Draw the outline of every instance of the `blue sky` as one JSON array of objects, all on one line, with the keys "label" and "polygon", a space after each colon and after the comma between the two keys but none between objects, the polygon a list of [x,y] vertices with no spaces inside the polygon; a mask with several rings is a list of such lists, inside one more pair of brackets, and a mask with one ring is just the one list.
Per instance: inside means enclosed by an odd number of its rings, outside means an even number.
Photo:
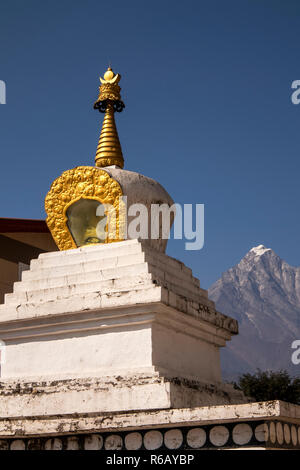
[{"label": "blue sky", "polygon": [[52,181],[65,170],[76,166],[93,164],[102,118],[92,107],[97,95],[99,74],[103,75],[109,61],[121,75],[122,96],[126,104],[125,111],[116,117],[126,168],[157,179],[178,203],[205,203],[205,247],[199,252],[184,251],[184,241],[169,241],[168,254],[182,260],[192,268],[204,287],[210,286],[223,272],[236,263],[251,247],[263,243],[292,265],[300,265],[299,231],[300,107],[291,103],[291,82],[300,78],[299,42],[300,20],[300,2],[272,0],[140,1],[73,1],[2,0],[0,15],[0,78],[7,84],[7,105],[0,105],[0,126],[1,184],[0,217],[44,218],[43,201]]}]

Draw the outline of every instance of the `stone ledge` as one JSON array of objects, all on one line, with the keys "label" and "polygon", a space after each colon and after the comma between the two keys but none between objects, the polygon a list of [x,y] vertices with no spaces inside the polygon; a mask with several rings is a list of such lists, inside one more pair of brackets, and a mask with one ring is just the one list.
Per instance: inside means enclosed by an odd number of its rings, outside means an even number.
[{"label": "stone ledge", "polygon": [[44,418],[0,419],[0,449],[33,450],[76,450],[80,449],[89,450],[188,450],[247,449],[300,449],[300,406],[274,401],[272,402],[250,403],[242,405],[231,405],[184,409],[144,411],[121,413],[101,413],[90,415],[54,416]]},{"label": "stone ledge", "polygon": [[160,372],[154,372],[147,375],[113,376],[58,380],[43,379],[42,381],[15,380],[9,379],[1,382],[0,391],[0,419],[14,419],[27,416],[28,410],[30,410],[30,417],[50,417],[56,414],[63,416],[75,414],[114,413],[129,410],[149,410],[179,408],[189,408],[194,406],[213,405],[228,403],[244,403],[246,399],[242,393],[225,384],[211,384],[180,377],[168,377],[166,371]]},{"label": "stone ledge", "polygon": [[116,291],[111,293],[89,292],[79,295],[79,294],[64,298],[58,298],[54,301],[36,302],[20,304],[16,306],[12,305],[4,305],[0,306],[1,319],[0,320],[0,329],[9,323],[12,324],[19,321],[47,318],[68,315],[72,313],[79,314],[82,312],[93,311],[117,308],[115,309],[125,308],[128,306],[145,306],[149,305],[149,309],[154,303],[171,307],[185,314],[189,317],[212,325],[225,330],[232,335],[238,333],[238,326],[237,321],[210,308],[200,302],[191,301],[164,288],[154,284],[143,287],[140,286],[136,289],[120,291]]},{"label": "stone ledge", "polygon": [[221,346],[225,346],[225,341],[230,339],[230,334],[227,327],[220,324],[202,320],[200,316],[192,315],[185,315],[178,310],[158,302],[151,305],[120,306],[117,308],[106,308],[104,307],[93,312],[84,310],[77,313],[66,313],[58,315],[37,316],[34,318],[20,318],[14,322],[0,322],[0,338],[7,343],[18,340],[48,337],[57,337],[60,335],[66,335],[109,330],[145,325],[160,324],[168,327],[169,330],[180,331],[195,338],[200,338],[207,342]]}]

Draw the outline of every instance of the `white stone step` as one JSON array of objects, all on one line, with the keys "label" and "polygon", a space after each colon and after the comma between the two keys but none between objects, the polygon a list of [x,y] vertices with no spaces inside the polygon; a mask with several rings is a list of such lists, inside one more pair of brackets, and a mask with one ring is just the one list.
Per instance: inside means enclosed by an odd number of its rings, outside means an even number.
[{"label": "white stone step", "polygon": [[160,285],[175,293],[184,297],[188,297],[193,300],[198,301],[202,298],[203,303],[208,304],[208,296],[208,292],[191,283],[189,278],[183,279],[182,277],[180,278],[175,275],[171,276],[167,273],[156,266],[152,266],[150,270],[154,278],[157,279],[159,285]]},{"label": "white stone step", "polygon": [[51,259],[49,258],[62,260],[62,258],[66,258],[76,256],[82,253],[101,252],[105,252],[117,250],[122,247],[126,247],[133,245],[138,246],[143,244],[137,239],[133,239],[131,240],[127,240],[119,242],[116,242],[105,244],[90,245],[74,249],[67,250],[63,251],[58,251],[43,253],[39,255],[38,259]]},{"label": "white stone step", "polygon": [[150,279],[156,279],[156,283],[176,293],[185,297],[189,297],[194,300],[198,301],[201,297],[206,304],[207,292],[188,283],[174,276],[172,278],[172,282],[165,279],[165,272],[148,264],[148,269],[146,273],[137,275],[137,269],[134,269],[135,275],[130,277],[126,277],[114,278],[103,280],[97,273],[93,273],[89,279],[86,274],[77,279],[75,283],[67,282],[70,277],[61,277],[50,280],[51,279],[28,281],[15,284],[14,293],[6,295],[5,302],[11,304],[20,300],[19,292],[23,292],[25,301],[33,298],[42,300],[45,292],[49,290],[49,296],[54,299],[59,295],[74,295],[77,287],[79,292],[86,291],[88,285],[91,284],[89,292],[93,291],[96,285],[96,292],[104,289],[117,287],[115,289],[126,287],[134,290],[135,286]]},{"label": "white stone step", "polygon": [[138,264],[127,266],[122,266],[86,272],[70,274],[69,275],[53,277],[46,277],[39,279],[34,279],[24,280],[14,283],[14,292],[18,292],[32,290],[66,286],[74,284],[105,280],[125,278],[131,276],[137,276],[144,273],[148,273],[148,267],[147,263],[143,262]]},{"label": "white stone step", "polygon": [[137,254],[109,257],[110,258],[99,259],[98,257],[93,260],[85,262],[77,262],[65,265],[66,264],[51,267],[35,268],[22,272],[22,281],[36,280],[59,277],[63,276],[76,274],[80,275],[86,273],[98,270],[114,269],[118,269],[119,267],[130,266],[145,262],[145,253],[142,252]]},{"label": "white stone step", "polygon": [[[21,283],[15,283],[14,289],[14,293],[27,292],[27,299],[32,291],[39,291],[43,292],[48,289],[66,289],[70,292],[75,285],[98,282],[100,288],[104,281],[109,281],[113,279],[120,279],[124,283],[128,274],[128,270],[120,270],[121,267],[131,269],[135,278],[141,270],[146,273],[153,273],[154,278],[158,280],[161,285],[185,297],[189,297],[197,301],[201,298],[205,301],[207,298],[207,291],[199,288],[193,277],[184,272],[176,270],[175,275],[155,265],[151,265],[152,257],[147,254],[142,253],[129,257],[132,263],[134,257],[135,261],[150,258],[148,264],[144,261],[144,269],[140,266],[136,268],[135,266],[140,263],[131,264],[128,266],[119,266],[110,268],[106,268],[98,271],[80,272],[81,265],[76,265],[72,267],[73,274],[65,276],[59,275],[60,273],[55,270],[51,277],[48,269],[38,270],[38,275],[31,276],[31,278],[23,280]],[[11,302],[13,301],[9,293],[6,301]],[[125,262],[127,257],[122,257],[121,264]],[[111,260],[108,259],[104,261],[111,265]],[[134,287],[134,281],[130,284]],[[66,272],[70,272],[69,268]],[[92,266],[95,267],[95,262]],[[40,297],[42,295],[37,293]],[[48,274],[47,278],[45,274]]]},{"label": "white stone step", "polygon": [[98,249],[94,246],[85,247],[84,251],[81,249],[69,250],[70,254],[67,256],[63,254],[66,252],[57,252],[61,254],[60,258],[57,253],[56,256],[45,256],[50,254],[48,253],[41,254],[37,259],[31,260],[30,269],[51,268],[60,265],[66,266],[72,264],[93,261],[96,259],[104,259],[137,254],[142,252],[142,245],[134,243],[123,245],[119,243],[106,244],[106,249],[101,249],[97,246]]},{"label": "white stone step", "polygon": [[200,281],[192,275],[192,269],[188,268],[181,262],[162,253],[151,250],[147,250],[146,253],[147,257],[145,259],[151,261],[152,264],[157,265],[161,268],[172,275],[176,274],[175,275],[184,279],[190,279],[195,286],[200,287]]},{"label": "white stone step", "polygon": [[[100,260],[96,259],[91,261],[51,267],[46,268],[34,267],[28,271],[23,271],[22,281],[36,280],[40,280],[72,275],[76,274],[80,275],[97,270],[110,269],[108,268],[114,269],[120,267],[134,265],[143,262],[147,262],[154,266],[158,266],[161,273],[163,270],[164,272],[163,278],[167,281],[174,283],[174,272],[175,274],[175,278],[181,279],[183,284],[191,290],[199,289],[199,281],[192,276],[191,270],[182,270],[182,263],[181,263],[168,257],[160,257],[152,251],[147,251],[136,254],[126,255],[112,258],[108,257]],[[174,270],[174,266],[179,268]],[[81,282],[79,278],[77,282]]]},{"label": "white stone step", "polygon": [[114,280],[83,283],[68,286],[19,292],[5,295],[5,303],[8,305],[14,305],[21,304],[53,301],[77,295],[95,293],[97,292],[101,295],[120,292],[120,293],[137,291],[137,290],[150,288],[151,286],[155,287],[150,274],[148,274],[141,276],[137,276],[125,279]]},{"label": "white stone step", "polygon": [[[63,252],[44,253],[39,256],[39,258],[31,261],[31,270],[55,267],[60,266],[66,266],[81,263],[94,262],[98,259],[114,259],[115,257],[138,254],[143,251],[155,258],[160,265],[171,269],[172,273],[174,268],[177,271],[182,271],[188,275],[192,276],[192,270],[176,259],[149,248],[145,243],[134,240],[129,240],[127,241],[103,245],[89,246]],[[193,278],[195,283],[199,286],[199,281],[197,278]]]},{"label": "white stone step", "polygon": [[89,293],[98,292],[103,293],[123,291],[127,289],[133,290],[143,283],[148,286],[157,284],[187,299],[202,303],[214,308],[214,303],[208,299],[207,291],[200,288],[199,280],[192,275],[192,270],[188,268],[181,262],[164,254],[149,248],[146,244],[135,239],[122,242],[84,247],[78,249],[41,254],[38,259],[32,260],[30,270],[23,272],[22,281],[14,284],[14,293],[5,295],[5,302],[9,305],[31,302],[44,302]]},{"label": "white stone step", "polygon": [[[163,286],[183,296],[188,296],[197,301],[200,297],[207,298],[207,291],[202,290],[192,282],[193,280],[191,276],[187,276],[184,272],[176,271],[176,275],[172,275],[161,269],[157,265],[155,266],[148,262],[148,264],[144,262],[147,272],[153,273]],[[44,277],[22,281],[22,285],[18,284],[14,290],[17,292],[21,291],[29,293],[33,290],[43,290],[51,288],[61,288],[65,287],[68,289],[70,284],[73,284],[75,274],[73,274],[71,280],[70,276],[66,276]],[[115,279],[115,270],[119,270],[120,266],[116,268],[107,268],[99,272],[104,272],[105,277],[108,271],[110,274],[110,279]],[[77,273],[76,284],[86,283],[86,273],[81,273]],[[98,283],[102,281],[102,277],[93,274],[93,277],[89,278],[89,282],[93,282],[95,279]],[[139,257],[150,258],[148,255],[140,254]],[[120,279],[124,279],[121,271]],[[38,289],[36,286],[36,281],[38,281]],[[53,282],[56,278],[59,282]],[[134,269],[135,275],[138,271]],[[128,265],[132,267],[136,265]]]},{"label": "white stone step", "polygon": [[35,318],[40,316],[57,315],[79,312],[87,312],[93,310],[117,308],[124,306],[129,306],[147,303],[160,302],[162,298],[162,294],[163,288],[152,284],[148,288],[133,290],[129,290],[122,293],[118,292],[114,293],[109,293],[101,295],[97,292],[75,295],[68,297],[42,302],[34,302],[22,303],[18,305],[3,305],[4,309],[0,312],[0,321],[7,321],[13,318],[16,319]]},{"label": "white stone step", "polygon": [[98,292],[102,293],[112,291],[134,290],[138,286],[144,284],[148,286],[155,279],[157,284],[162,286],[180,295],[205,304],[214,307],[214,303],[207,299],[207,292],[173,275],[170,281],[165,279],[166,273],[158,268],[148,264],[148,269],[146,273],[137,275],[138,269],[134,269],[134,276],[125,277],[106,279],[99,278],[99,273],[93,272],[91,277],[87,279],[87,275],[77,277],[77,282],[70,283],[70,277],[59,277],[51,280],[49,279],[28,281],[15,284],[14,293],[6,295],[5,302],[9,305],[32,301],[39,302],[43,302],[47,300],[55,300],[59,297],[65,297],[90,292]]}]

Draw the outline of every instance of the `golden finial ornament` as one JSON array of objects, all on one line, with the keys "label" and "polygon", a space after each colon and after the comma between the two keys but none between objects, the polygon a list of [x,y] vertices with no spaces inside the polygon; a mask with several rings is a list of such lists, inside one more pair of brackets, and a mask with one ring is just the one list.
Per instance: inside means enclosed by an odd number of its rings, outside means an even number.
[{"label": "golden finial ornament", "polygon": [[94,105],[94,109],[98,109],[100,113],[105,113],[102,128],[96,153],[95,161],[97,167],[104,167],[112,165],[116,165],[123,168],[124,164],[124,160],[116,126],[114,116],[115,111],[121,112],[125,106],[120,95],[121,88],[118,84],[121,78],[120,74],[115,74],[109,66],[104,75],[100,80],[101,84],[99,88],[99,96]]}]

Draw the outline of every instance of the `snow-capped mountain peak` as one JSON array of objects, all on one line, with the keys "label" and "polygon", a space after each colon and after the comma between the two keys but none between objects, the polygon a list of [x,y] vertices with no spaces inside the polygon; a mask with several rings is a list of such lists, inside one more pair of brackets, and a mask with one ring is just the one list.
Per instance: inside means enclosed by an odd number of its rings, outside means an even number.
[{"label": "snow-capped mountain peak", "polygon": [[264,253],[268,251],[273,251],[269,248],[267,248],[262,244],[252,248],[249,252],[258,256],[260,256],[264,254]]},{"label": "snow-capped mountain peak", "polygon": [[240,334],[230,342],[223,352],[223,365],[228,375],[234,375],[243,371],[253,371],[257,368],[266,369],[286,369],[296,375],[300,375],[300,366],[293,365],[291,361],[291,345],[294,340],[300,339],[300,267],[291,266],[279,257],[273,250],[262,245],[258,245],[250,250],[237,265],[227,270],[209,289],[209,297],[216,302],[216,307],[223,313],[233,317],[238,320]]}]

